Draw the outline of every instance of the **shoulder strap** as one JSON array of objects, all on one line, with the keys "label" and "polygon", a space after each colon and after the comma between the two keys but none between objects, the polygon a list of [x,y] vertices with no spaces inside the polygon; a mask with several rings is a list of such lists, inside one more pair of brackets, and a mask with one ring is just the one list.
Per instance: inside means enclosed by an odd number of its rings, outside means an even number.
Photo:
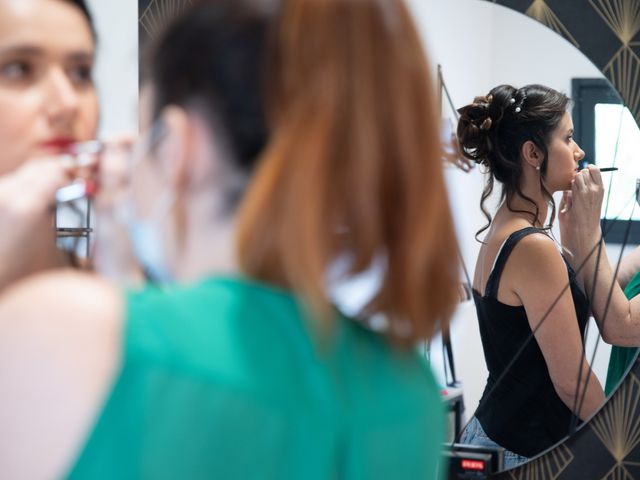
[{"label": "shoulder strap", "polygon": [[485,296],[491,298],[497,298],[499,283],[502,272],[511,252],[520,239],[533,233],[545,233],[545,231],[541,229],[533,227],[527,227],[513,232],[506,240],[501,247],[498,253],[492,270],[488,279],[485,291]]}]

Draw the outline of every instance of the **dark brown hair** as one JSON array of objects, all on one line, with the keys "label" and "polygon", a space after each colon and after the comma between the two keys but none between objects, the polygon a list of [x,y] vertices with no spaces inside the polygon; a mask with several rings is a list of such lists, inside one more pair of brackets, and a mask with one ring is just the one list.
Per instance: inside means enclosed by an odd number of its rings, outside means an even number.
[{"label": "dark brown hair", "polygon": [[[163,108],[170,104],[185,107],[196,105],[200,111],[206,114],[215,137],[227,145],[230,156],[229,161],[238,172],[248,176],[252,171],[259,155],[266,143],[268,135],[264,109],[264,57],[271,18],[252,7],[250,2],[242,0],[201,0],[178,16],[145,52],[146,58],[142,76],[153,84],[153,117],[158,118]],[[229,188],[230,202],[232,206],[238,193]]]},{"label": "dark brown hair", "polygon": [[[275,33],[270,62],[269,109],[272,131],[270,142],[241,208],[238,224],[238,253],[242,270],[252,277],[301,292],[316,312],[330,312],[326,288],[327,272],[336,259],[344,255],[351,259],[349,274],[364,272],[380,258],[385,263],[381,287],[363,313],[383,313],[391,322],[391,335],[405,343],[431,336],[438,327],[446,325],[457,299],[458,267],[457,246],[443,176],[442,156],[439,142],[436,98],[419,36],[402,0],[283,0]],[[325,327],[331,315],[319,315]]]},{"label": "dark brown hair", "polygon": [[[532,215],[535,225],[539,212],[536,203],[522,192],[520,183],[523,171],[520,154],[522,145],[527,141],[531,141],[543,152],[543,160],[541,164],[541,189],[551,208],[550,226],[555,218],[555,204],[551,195],[543,185],[548,166],[548,150],[551,134],[560,122],[569,105],[569,99],[566,95],[548,87],[533,84],[518,89],[509,85],[501,85],[494,88],[485,97],[476,97],[473,103],[459,109],[460,116],[457,131],[460,148],[465,157],[487,167],[489,175],[481,199],[481,210],[489,222],[476,233],[476,237],[490,226],[492,219],[484,204],[493,191],[494,179],[502,184],[501,200],[505,200],[509,210]],[[530,202],[536,212],[514,210],[511,203],[515,194]]]}]

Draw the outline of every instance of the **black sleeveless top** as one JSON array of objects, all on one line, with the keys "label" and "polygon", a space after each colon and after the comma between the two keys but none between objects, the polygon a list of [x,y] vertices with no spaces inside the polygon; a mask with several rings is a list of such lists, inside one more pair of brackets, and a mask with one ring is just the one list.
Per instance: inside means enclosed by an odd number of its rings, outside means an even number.
[{"label": "black sleeveless top", "polygon": [[[532,233],[546,233],[542,229],[528,227],[511,234],[505,242],[496,259],[494,267],[488,279],[484,297],[474,290],[474,299],[478,317],[482,343],[489,374],[486,387],[475,415],[488,436],[494,441],[510,451],[526,457],[531,457],[552,446],[568,434],[572,416],[571,410],[564,404],[555,391],[542,353],[534,337],[523,306],[509,306],[496,300],[500,277],[511,251],[520,239]],[[570,286],[580,331],[584,342],[584,331],[589,315],[589,301],[578,285],[573,269],[565,260],[569,276]],[[500,381],[495,383],[522,347],[522,352]]]}]

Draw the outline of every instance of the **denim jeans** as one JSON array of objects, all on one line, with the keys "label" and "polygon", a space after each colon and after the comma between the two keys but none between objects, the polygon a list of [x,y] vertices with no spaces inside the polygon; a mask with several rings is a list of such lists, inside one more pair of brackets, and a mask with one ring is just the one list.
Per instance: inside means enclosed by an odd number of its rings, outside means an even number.
[{"label": "denim jeans", "polygon": [[[476,417],[473,417],[464,429],[460,439],[460,443],[481,446],[497,447],[504,448],[489,438],[483,429]],[[504,452],[504,468],[507,469],[513,468],[529,460],[528,458],[505,449]]]}]

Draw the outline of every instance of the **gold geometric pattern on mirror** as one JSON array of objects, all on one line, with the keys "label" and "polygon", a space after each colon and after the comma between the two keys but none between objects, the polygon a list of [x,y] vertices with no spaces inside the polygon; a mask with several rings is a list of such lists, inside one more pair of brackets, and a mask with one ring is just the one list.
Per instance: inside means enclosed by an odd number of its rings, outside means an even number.
[{"label": "gold geometric pattern on mirror", "polygon": [[578,48],[580,48],[579,44],[569,31],[558,18],[551,8],[546,3],[544,0],[534,0],[534,1],[525,12],[525,14],[535,19],[549,28],[558,33],[573,43]]},{"label": "gold geometric pattern on mirror", "polygon": [[588,0],[591,5],[605,23],[609,27],[622,43],[621,47],[603,68],[603,72],[616,87],[621,94],[630,110],[635,113],[636,121],[640,118],[638,113],[640,108],[640,59],[632,47],[638,47],[640,43],[631,41],[640,30],[640,0]]},{"label": "gold geometric pattern on mirror", "polygon": [[544,456],[536,461],[528,463],[516,470],[509,471],[510,477],[514,480],[556,480],[574,458],[572,452],[565,445],[560,445]]},{"label": "gold geometric pattern on mirror", "polygon": [[139,22],[146,32],[149,38],[154,38],[156,34],[162,30],[174,17],[181,13],[184,9],[192,4],[192,0],[153,0],[139,17]]},{"label": "gold geometric pattern on mirror", "polygon": [[625,46],[629,45],[632,39],[640,30],[640,2],[637,0],[590,0],[588,1]]},{"label": "gold geometric pattern on mirror", "polygon": [[636,480],[628,471],[619,465],[615,465],[612,469],[607,475],[600,480]]},{"label": "gold geometric pattern on mirror", "polygon": [[605,478],[632,478],[623,466],[627,463],[637,464],[637,462],[628,462],[624,460],[640,443],[640,416],[638,416],[638,408],[640,400],[640,382],[635,374],[631,373],[630,378],[620,388],[616,395],[610,400],[608,408],[590,422],[589,425],[607,450],[616,459],[616,464]]},{"label": "gold geometric pattern on mirror", "polygon": [[631,47],[640,45],[637,41],[621,47],[607,65],[603,68],[603,72],[621,94],[631,112],[639,112],[636,115],[636,120],[640,119],[640,60],[637,54],[633,51]]}]

